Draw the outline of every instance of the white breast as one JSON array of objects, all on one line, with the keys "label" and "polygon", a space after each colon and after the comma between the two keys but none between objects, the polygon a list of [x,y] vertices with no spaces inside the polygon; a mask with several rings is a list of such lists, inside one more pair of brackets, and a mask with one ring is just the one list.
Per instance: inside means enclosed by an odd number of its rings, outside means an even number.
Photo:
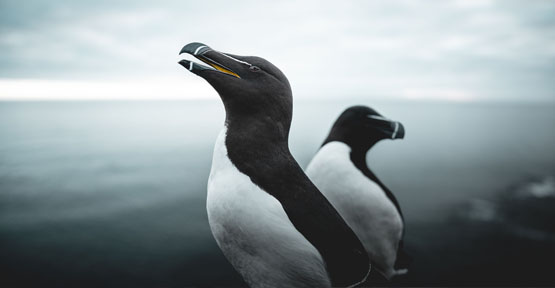
[{"label": "white breast", "polygon": [[379,185],[368,178],[350,161],[350,147],[344,143],[335,141],[327,144],[320,149],[307,168],[306,172],[309,177],[337,210],[359,238],[367,251],[374,266],[388,278],[398,273],[393,268],[396,259],[398,244],[401,238],[403,226],[402,220],[396,208]]},{"label": "white breast", "polygon": [[331,286],[321,255],[296,229],[290,221],[278,200],[255,185],[248,176],[240,172],[233,164],[228,157],[225,144],[226,128],[224,128],[219,135],[215,145],[212,167],[208,183],[207,208],[209,221],[212,232],[219,246],[229,261],[251,287],[327,287]]}]

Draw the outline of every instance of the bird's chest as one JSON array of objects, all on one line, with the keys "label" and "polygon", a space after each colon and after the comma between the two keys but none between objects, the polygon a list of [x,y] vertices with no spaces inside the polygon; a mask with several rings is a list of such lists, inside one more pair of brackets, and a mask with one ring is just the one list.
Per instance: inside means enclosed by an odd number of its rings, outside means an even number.
[{"label": "bird's chest", "polygon": [[263,261],[267,264],[272,258],[276,258],[275,253],[286,255],[290,253],[309,253],[315,255],[319,255],[311,244],[298,232],[289,219],[280,202],[275,198],[252,182],[250,178],[237,169],[228,157],[225,142],[225,128],[220,134],[215,145],[212,167],[208,183],[207,206],[208,217],[212,232],[216,240],[226,255],[232,262],[253,257],[249,261]]},{"label": "bird's chest", "polygon": [[235,227],[241,227],[246,230],[249,227],[257,227],[262,220],[276,222],[285,221],[288,219],[279,201],[252,182],[249,177],[237,169],[228,157],[225,142],[225,138],[226,130],[224,129],[219,135],[215,145],[211,170],[208,182],[207,207],[209,219],[212,225],[231,225]]},{"label": "bird's chest", "polygon": [[368,178],[355,166],[350,159],[350,149],[347,145],[337,142],[332,142],[323,147],[314,158],[307,169],[307,173],[311,179],[315,184],[353,228],[362,230],[372,228],[375,230],[388,230],[401,231],[402,225],[400,216],[396,208],[379,185]]}]

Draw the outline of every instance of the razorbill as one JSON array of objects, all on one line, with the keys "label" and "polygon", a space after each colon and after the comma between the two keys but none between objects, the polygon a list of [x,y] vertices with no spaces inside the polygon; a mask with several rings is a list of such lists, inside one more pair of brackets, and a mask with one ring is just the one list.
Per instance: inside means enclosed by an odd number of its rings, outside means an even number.
[{"label": "razorbill", "polygon": [[309,179],[290,153],[288,145],[288,137],[292,116],[292,93],[288,80],[278,68],[264,59],[257,57],[244,57],[216,51],[201,43],[189,43],[179,53],[189,53],[207,65],[183,59],[178,63],[204,79],[218,92],[226,111],[225,124],[216,141],[207,189],[207,210],[210,227],[217,243],[226,257],[251,287],[322,287],[355,285],[365,280],[370,268],[369,259],[360,241],[334,208]]},{"label": "razorbill", "polygon": [[320,149],[308,165],[306,172],[313,182],[327,198],[354,231],[362,242],[369,256],[373,268],[382,274],[388,280],[397,275],[407,273],[406,266],[408,258],[402,249],[402,241],[404,230],[404,222],[399,204],[392,192],[382,183],[368,167],[366,163],[366,152],[379,141],[383,139],[402,139],[404,135],[404,128],[401,123],[387,119],[371,108],[363,106],[354,106],[345,110],[336,121]]}]

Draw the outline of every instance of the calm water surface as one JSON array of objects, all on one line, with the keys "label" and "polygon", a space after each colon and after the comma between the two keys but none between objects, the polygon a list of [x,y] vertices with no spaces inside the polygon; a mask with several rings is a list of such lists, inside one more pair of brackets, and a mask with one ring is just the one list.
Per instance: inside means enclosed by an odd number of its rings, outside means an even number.
[{"label": "calm water surface", "polygon": [[[0,272],[0,286],[23,286],[185,286],[242,285],[241,280],[219,251],[209,230],[205,209],[206,185],[210,167],[213,144],[224,120],[223,106],[217,101],[183,101],[179,102],[0,102]],[[385,116],[402,122],[407,130],[405,140],[382,141],[367,154],[370,166],[398,197],[407,221],[407,249],[414,259],[409,275],[394,284],[423,285],[505,285],[510,284],[555,285],[551,269],[555,253],[555,154],[555,106],[530,104],[390,103],[345,100],[341,102],[296,102],[290,140],[291,151],[304,168],[318,148],[335,118],[350,104],[371,105]]]}]

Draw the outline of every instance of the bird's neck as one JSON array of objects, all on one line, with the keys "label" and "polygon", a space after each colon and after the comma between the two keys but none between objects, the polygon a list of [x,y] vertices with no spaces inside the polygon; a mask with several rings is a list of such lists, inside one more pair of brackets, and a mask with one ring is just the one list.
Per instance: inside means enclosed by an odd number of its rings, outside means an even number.
[{"label": "bird's neck", "polygon": [[368,174],[373,174],[368,167],[366,159],[366,156],[369,149],[361,148],[352,148],[350,155],[350,158],[354,165],[364,174],[368,176]]},{"label": "bird's neck", "polygon": [[352,149],[350,156],[351,160],[358,170],[362,172],[363,174],[374,182],[379,186],[380,186],[388,198],[392,201],[401,217],[402,219],[403,215],[398,202],[393,194],[389,189],[370,169],[367,163],[366,159],[366,155],[370,148],[366,149]]},{"label": "bird's neck", "polygon": [[277,120],[267,117],[227,117],[226,120],[227,133],[225,142],[230,160],[237,166],[250,167],[270,165],[277,165],[277,162],[292,158],[289,149],[288,144],[289,122]]},{"label": "bird's neck", "polygon": [[362,172],[365,176],[369,178],[375,182],[380,186],[382,186],[382,189],[387,189],[385,186],[370,169],[367,162],[366,157],[367,153],[369,149],[370,148],[366,149],[362,148],[364,149],[352,149],[350,156],[351,160],[357,169]]},{"label": "bird's neck", "polygon": [[227,131],[225,141],[228,158],[238,170],[249,177],[251,181],[276,198],[281,199],[288,193],[297,193],[306,189],[317,189],[314,187],[307,187],[313,184],[308,179],[301,168],[290,153],[287,141],[288,123],[283,123],[271,121],[253,122],[244,123],[240,121],[227,122]]}]

